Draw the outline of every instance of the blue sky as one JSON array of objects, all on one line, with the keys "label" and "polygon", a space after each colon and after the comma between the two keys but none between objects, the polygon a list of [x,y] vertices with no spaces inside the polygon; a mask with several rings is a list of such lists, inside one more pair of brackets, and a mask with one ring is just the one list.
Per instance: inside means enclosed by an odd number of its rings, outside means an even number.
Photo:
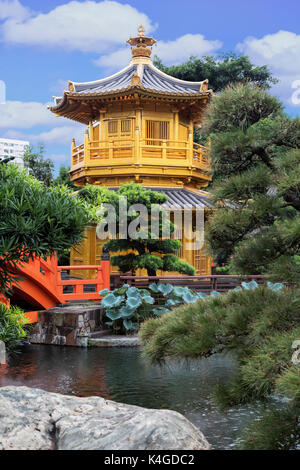
[{"label": "blue sky", "polygon": [[71,139],[74,135],[80,144],[83,126],[63,118],[55,118],[45,106],[52,101],[52,95],[60,96],[67,80],[88,81],[104,77],[120,69],[129,62],[130,50],[125,44],[125,40],[136,33],[137,26],[142,23],[146,27],[146,31],[159,41],[153,52],[160,56],[165,64],[181,63],[192,55],[216,55],[223,52],[232,51],[249,55],[252,61],[258,65],[267,64],[281,82],[271,91],[283,101],[288,114],[300,117],[300,2],[296,0],[246,0],[242,2],[234,0],[208,2],[187,0],[118,1],[72,1],[0,0],[0,79],[6,83],[6,104],[0,104],[0,137],[23,138],[35,145],[39,142],[44,142],[47,154],[55,163],[56,169],[62,164],[69,164]]}]

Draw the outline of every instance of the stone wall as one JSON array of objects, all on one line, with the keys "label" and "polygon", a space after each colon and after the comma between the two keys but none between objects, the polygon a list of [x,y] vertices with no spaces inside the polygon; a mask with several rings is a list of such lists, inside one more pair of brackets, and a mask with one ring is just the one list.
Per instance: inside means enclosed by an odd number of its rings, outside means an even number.
[{"label": "stone wall", "polygon": [[70,305],[62,307],[55,307],[48,310],[38,312],[38,323],[35,324],[30,340],[32,343],[65,345],[74,346],[86,347],[89,338],[93,332],[105,329],[104,316],[104,312],[102,308],[98,306],[74,306]]}]

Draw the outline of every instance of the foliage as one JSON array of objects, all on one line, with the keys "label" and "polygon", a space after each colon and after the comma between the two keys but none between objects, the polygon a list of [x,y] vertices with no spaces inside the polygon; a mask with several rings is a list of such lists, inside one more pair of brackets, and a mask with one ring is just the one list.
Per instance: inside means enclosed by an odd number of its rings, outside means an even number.
[{"label": "foliage", "polygon": [[58,176],[54,179],[53,183],[56,185],[63,185],[68,187],[74,190],[76,189],[76,187],[70,179],[70,177],[69,173],[70,167],[64,166],[66,165],[61,165],[59,169],[59,173]]},{"label": "foliage", "polygon": [[[130,271],[134,273],[138,268],[146,269],[149,276],[155,276],[157,270],[170,271],[176,271],[185,274],[192,275],[195,273],[195,269],[185,261],[181,261],[176,255],[181,245],[180,240],[164,238],[166,239],[161,239],[164,230],[169,233],[171,238],[174,233],[174,224],[165,217],[166,212],[162,210],[161,205],[167,200],[167,196],[163,194],[148,190],[140,185],[133,183],[122,185],[117,192],[110,191],[108,202],[113,206],[116,216],[116,232],[117,238],[109,240],[107,244],[109,251],[114,252],[128,252],[125,254],[114,255],[111,259],[112,265],[118,266],[122,272],[126,272]],[[130,237],[130,231],[127,230],[128,235],[126,239],[119,237],[120,233],[123,229],[120,214],[127,217],[127,224],[126,229],[139,218],[136,238]],[[156,207],[159,211],[151,216],[151,224],[148,217],[144,217],[138,210],[131,210],[134,204],[144,205],[150,215],[152,207]],[[158,227],[157,234],[153,234],[152,227],[156,222]],[[126,198],[124,208],[122,201]],[[107,210],[105,216],[107,216]]]},{"label": "foliage", "polygon": [[264,88],[269,88],[279,80],[273,78],[271,73],[267,66],[255,66],[247,56],[238,56],[233,53],[227,53],[217,58],[210,56],[204,56],[200,58],[193,56],[186,62],[179,65],[165,67],[156,55],[154,59],[154,64],[165,73],[183,80],[192,81],[201,81],[205,79],[209,79],[209,85],[215,93],[224,89],[228,84],[237,83],[252,83]]},{"label": "foliage", "polygon": [[270,410],[246,429],[241,441],[241,448],[276,449],[298,448],[300,444],[299,434],[300,400],[299,396],[300,384],[299,364],[292,364],[292,343],[300,338],[299,314],[300,308],[300,262],[300,119],[291,119],[282,112],[280,103],[258,87],[242,84],[227,87],[218,97],[214,97],[206,117],[204,131],[210,139],[210,153],[214,178],[212,198],[216,208],[208,223],[207,237],[215,263],[228,265],[231,273],[249,274],[262,273],[273,280],[291,283],[295,287],[282,289],[280,284],[257,288],[238,289],[227,294],[180,307],[158,319],[151,319],[144,323],[141,329],[145,352],[151,359],[160,361],[168,357],[199,357],[208,356],[223,350],[232,352],[238,360],[239,367],[237,377],[228,385],[221,385],[216,391],[216,398],[221,406],[226,407],[255,400],[265,400],[272,394],[282,394],[291,399],[282,403],[280,409]]},{"label": "foliage", "polygon": [[200,298],[204,298],[207,296],[203,293],[199,292],[195,292],[190,289],[186,287],[177,286],[173,286],[172,284],[157,283],[153,283],[149,285],[149,289],[153,292],[157,294],[161,294],[166,300],[163,306],[156,306],[154,312],[155,315],[168,312],[172,310],[173,308],[183,304],[187,304],[196,302]]},{"label": "foliage", "polygon": [[100,221],[101,217],[99,211],[103,205],[105,203],[109,202],[111,195],[111,191],[104,187],[98,187],[90,184],[86,184],[85,187],[77,191],[76,195],[82,202],[85,206],[88,217],[90,223],[96,223]]},{"label": "foliage", "polygon": [[268,273],[272,279],[289,280],[288,272],[295,274],[293,281],[300,280],[300,271],[293,256],[300,254],[300,119],[291,119],[282,112],[281,105],[276,99],[257,87],[249,85],[237,85],[227,87],[218,98],[214,98],[206,116],[204,128],[211,141],[210,153],[214,177],[214,183],[212,189],[212,199],[217,208],[207,224],[207,239],[216,264],[229,264],[230,273],[249,274]]},{"label": "foliage", "polygon": [[149,316],[153,310],[152,306],[155,301],[148,290],[144,289],[138,289],[134,287],[130,287],[128,284],[124,284],[122,287],[111,292],[107,289],[99,292],[103,297],[100,304],[105,308],[106,316],[111,320],[106,324],[113,326],[114,330],[119,330],[121,325],[127,330],[136,330],[140,322]]},{"label": "foliage", "polygon": [[[245,288],[237,289],[226,294],[209,298],[176,308],[171,312],[157,319],[150,319],[141,326],[140,335],[143,342],[145,354],[154,361],[163,361],[166,357],[181,358],[205,357],[221,351],[230,351],[239,362],[238,374],[231,384],[227,385],[222,384],[216,391],[216,398],[221,406],[227,407],[259,399],[266,399],[273,393],[280,393],[290,397],[291,402],[283,407],[283,413],[293,413],[295,427],[300,414],[299,400],[300,380],[299,365],[294,365],[291,360],[293,342],[300,338],[299,314],[300,308],[300,290],[283,288],[282,285],[271,284],[265,287],[258,287],[248,282]],[[289,439],[282,428],[275,432],[275,426],[272,442],[277,442],[276,447],[285,446]],[[261,434],[266,422],[263,417],[261,422],[254,423],[261,439],[260,448],[269,448],[268,439],[272,437],[268,433],[263,441]],[[247,447],[251,441],[249,431],[243,438],[243,446]],[[297,442],[299,446],[299,433]]]},{"label": "foliage", "polygon": [[21,340],[25,339],[27,335],[26,329],[24,328],[28,321],[24,314],[22,310],[17,307],[11,306],[9,309],[5,304],[0,302],[0,341],[4,342],[8,351],[14,350],[20,344]]},{"label": "foliage", "polygon": [[84,227],[89,222],[83,203],[72,196],[72,192],[64,186],[48,187],[14,165],[0,164],[0,292],[7,294],[15,277],[15,268],[22,262],[26,262],[35,254],[41,257],[62,252],[82,240]]},{"label": "foliage", "polygon": [[29,173],[37,179],[42,182],[49,187],[53,179],[53,173],[54,165],[51,159],[45,158],[44,154],[45,152],[44,147],[41,143],[36,151],[32,146],[28,146],[25,151],[23,158],[25,168],[29,171]]},{"label": "foliage", "polygon": [[[107,317],[111,320],[108,324],[119,330],[121,321],[126,330],[133,330],[137,329],[140,322],[151,316],[158,316],[172,310],[174,307],[184,303],[190,303],[194,302],[200,298],[204,298],[206,294],[198,293],[193,293],[190,289],[162,283],[152,283],[148,289],[140,289],[124,284],[122,287],[111,292],[108,288],[98,292],[103,298],[100,305],[105,308]],[[162,305],[155,305],[155,299],[151,293],[162,294],[166,300]]]},{"label": "foliage", "polygon": [[259,421],[254,421],[244,429],[238,447],[244,450],[284,450],[299,449],[300,438],[299,409],[294,406],[290,406],[281,410],[273,409],[268,410]]},{"label": "foliage", "polygon": [[13,161],[16,158],[13,156],[7,156],[9,157],[1,158],[0,159],[0,164],[6,164]]}]

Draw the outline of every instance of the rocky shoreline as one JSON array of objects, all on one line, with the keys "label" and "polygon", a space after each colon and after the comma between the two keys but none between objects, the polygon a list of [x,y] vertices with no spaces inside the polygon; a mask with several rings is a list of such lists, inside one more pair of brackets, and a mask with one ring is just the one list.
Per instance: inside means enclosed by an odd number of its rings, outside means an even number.
[{"label": "rocky shoreline", "polygon": [[70,396],[47,392],[43,390],[21,386],[8,386],[0,388],[0,450],[210,450],[210,445],[202,433],[180,413],[169,410],[148,409],[136,406],[118,403],[99,397],[89,397],[85,398]]}]

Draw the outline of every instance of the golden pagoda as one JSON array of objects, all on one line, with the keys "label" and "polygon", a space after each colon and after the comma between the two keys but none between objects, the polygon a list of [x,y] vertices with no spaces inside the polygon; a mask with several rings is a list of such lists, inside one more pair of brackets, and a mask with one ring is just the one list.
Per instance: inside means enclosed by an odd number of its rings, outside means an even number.
[{"label": "golden pagoda", "polygon": [[[60,98],[54,97],[54,105],[49,108],[56,115],[68,118],[88,126],[85,132],[84,143],[76,145],[75,139],[72,140],[70,178],[76,186],[83,187],[87,183],[115,189],[125,183],[133,181],[147,188],[167,194],[168,198],[165,208],[171,211],[185,208],[196,209],[200,208],[209,209],[208,194],[201,190],[211,181],[209,161],[206,148],[193,141],[193,128],[201,125],[203,113],[211,97],[211,92],[208,88],[208,80],[197,82],[184,81],[168,75],[154,66],[151,59],[151,52],[155,39],[145,36],[145,29],[140,25],[137,36],[126,41],[131,45],[132,59],[128,66],[113,75],[103,79],[83,83],[68,81],[68,88]],[[95,227],[90,227],[87,231],[87,238],[81,247],[71,250],[71,264],[99,264],[103,241],[97,240]],[[203,249],[186,252],[184,239],[178,256],[195,266],[197,274],[210,274],[210,260]]]}]

